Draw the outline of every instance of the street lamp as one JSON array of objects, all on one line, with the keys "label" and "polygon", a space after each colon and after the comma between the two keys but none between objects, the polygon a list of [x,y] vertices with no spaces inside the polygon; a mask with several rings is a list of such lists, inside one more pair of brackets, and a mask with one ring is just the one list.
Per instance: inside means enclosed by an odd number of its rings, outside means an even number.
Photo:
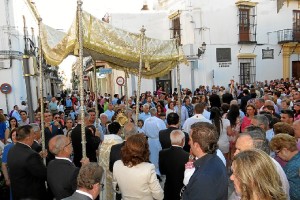
[{"label": "street lamp", "polygon": [[206,48],[206,44],[207,43],[203,42],[201,47],[198,48],[198,55],[197,53],[198,58],[203,54],[205,53]]}]

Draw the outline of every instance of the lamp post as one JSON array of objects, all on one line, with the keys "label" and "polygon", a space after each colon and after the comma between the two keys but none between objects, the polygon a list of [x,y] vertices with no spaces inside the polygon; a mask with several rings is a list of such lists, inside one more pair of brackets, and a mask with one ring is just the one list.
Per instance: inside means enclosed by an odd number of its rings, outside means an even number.
[{"label": "lamp post", "polygon": [[29,68],[29,58],[30,58],[28,50],[27,41],[28,43],[26,21],[24,16],[23,15],[24,31],[24,41],[25,45],[23,59],[23,64],[24,74],[26,89],[27,98],[28,110],[29,121],[32,122],[34,122],[33,103],[32,102],[31,81],[31,76]]}]

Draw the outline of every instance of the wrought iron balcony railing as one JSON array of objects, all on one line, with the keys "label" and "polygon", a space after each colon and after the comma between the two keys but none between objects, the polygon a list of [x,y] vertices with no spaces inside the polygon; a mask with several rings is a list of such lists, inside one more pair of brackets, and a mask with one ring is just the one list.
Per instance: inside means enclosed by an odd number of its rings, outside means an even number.
[{"label": "wrought iron balcony railing", "polygon": [[281,30],[277,31],[278,43],[280,44],[290,42],[300,42],[300,30],[286,29]]}]

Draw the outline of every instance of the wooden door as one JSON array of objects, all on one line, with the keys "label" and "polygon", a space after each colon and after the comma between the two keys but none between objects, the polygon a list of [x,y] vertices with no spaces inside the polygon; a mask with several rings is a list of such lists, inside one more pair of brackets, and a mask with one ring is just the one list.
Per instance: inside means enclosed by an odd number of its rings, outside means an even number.
[{"label": "wooden door", "polygon": [[298,81],[300,77],[300,61],[293,61],[292,64],[292,77],[295,77]]},{"label": "wooden door", "polygon": [[240,9],[239,12],[239,36],[240,41],[248,41],[250,40],[249,36],[250,32],[249,32],[250,27],[249,14],[249,9]]}]

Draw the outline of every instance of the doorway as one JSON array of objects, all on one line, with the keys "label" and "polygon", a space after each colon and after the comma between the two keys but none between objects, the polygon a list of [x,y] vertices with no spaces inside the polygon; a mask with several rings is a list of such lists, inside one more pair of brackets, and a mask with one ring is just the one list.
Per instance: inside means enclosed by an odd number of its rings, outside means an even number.
[{"label": "doorway", "polygon": [[169,94],[173,93],[172,92],[171,77],[171,72],[170,72],[164,76],[156,78],[156,85],[157,89],[156,90],[160,88],[158,87],[162,87],[163,91]]},{"label": "doorway", "polygon": [[292,61],[292,77],[295,77],[298,81],[300,77],[300,61]]}]

